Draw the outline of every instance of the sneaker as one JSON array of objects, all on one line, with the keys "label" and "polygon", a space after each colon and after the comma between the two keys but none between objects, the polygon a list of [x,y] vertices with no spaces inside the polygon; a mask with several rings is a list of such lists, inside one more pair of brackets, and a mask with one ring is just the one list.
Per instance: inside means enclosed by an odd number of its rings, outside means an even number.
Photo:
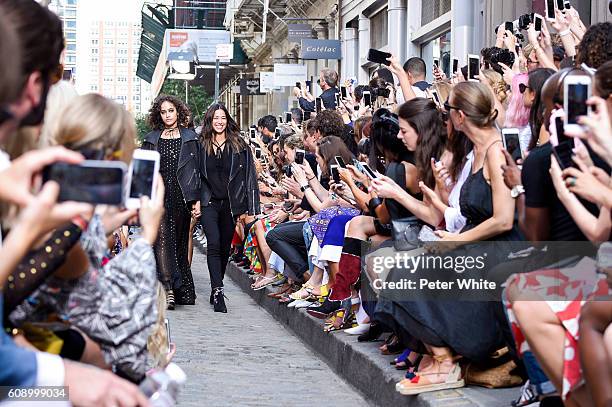
[{"label": "sneaker", "polygon": [[313,316],[319,319],[323,319],[328,318],[332,314],[342,308],[342,301],[336,301],[330,300],[327,297],[322,304],[318,306],[313,306],[309,307],[307,311],[309,315]]},{"label": "sneaker", "polygon": [[227,312],[227,308],[225,303],[224,298],[228,298],[224,295],[223,287],[218,287],[214,289],[213,296],[213,300],[214,312],[228,313]]},{"label": "sneaker", "polygon": [[360,335],[364,334],[368,332],[370,328],[370,323],[365,323],[367,324],[358,324],[358,326],[353,328],[351,328],[344,330],[345,333],[351,335]]},{"label": "sneaker", "polygon": [[520,394],[517,400],[512,401],[511,404],[512,407],[521,407],[532,406],[537,405],[539,400],[538,396],[532,387],[528,379],[525,384],[521,387]]}]

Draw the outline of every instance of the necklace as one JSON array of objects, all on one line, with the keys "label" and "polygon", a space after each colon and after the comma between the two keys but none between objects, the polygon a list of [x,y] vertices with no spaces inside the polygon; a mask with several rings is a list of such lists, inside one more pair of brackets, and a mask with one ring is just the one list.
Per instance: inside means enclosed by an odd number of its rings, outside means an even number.
[{"label": "necklace", "polygon": [[213,146],[213,150],[215,150],[215,154],[217,158],[221,158],[224,147],[226,143],[227,139],[220,143],[217,143],[216,140],[213,140],[212,142]]},{"label": "necklace", "polygon": [[166,137],[164,138],[173,139],[180,138],[180,131],[177,137],[176,135],[175,137],[174,132],[176,130],[178,130],[178,127],[175,127],[171,128],[167,128],[163,130],[162,135],[162,137],[165,133]]}]

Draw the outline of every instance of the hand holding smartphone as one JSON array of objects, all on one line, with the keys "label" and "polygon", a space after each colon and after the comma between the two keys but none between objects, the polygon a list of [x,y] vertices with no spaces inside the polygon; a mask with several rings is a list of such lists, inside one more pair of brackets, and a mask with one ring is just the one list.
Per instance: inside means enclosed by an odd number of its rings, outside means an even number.
[{"label": "hand holding smartphone", "polygon": [[305,151],[306,150],[300,149],[296,149],[295,156],[295,163],[298,164],[302,165],[304,163]]},{"label": "hand holding smartphone", "polygon": [[521,149],[519,135],[519,129],[515,128],[503,128],[502,131],[502,138],[504,149],[506,149],[510,155],[511,155],[515,162],[523,158],[523,154]]},{"label": "hand holding smartphone", "polygon": [[385,52],[384,52],[371,48],[368,53],[367,58],[367,60],[371,62],[385,65],[390,66],[391,62],[387,60],[392,56],[392,54]]},{"label": "hand holding smartphone", "polygon": [[140,198],[147,195],[153,202],[155,199],[156,185],[159,175],[160,155],[157,151],[137,149],[134,152],[132,161],[129,168],[128,181],[129,188],[126,201],[126,207],[129,209],[136,209],[140,208]]},{"label": "hand holding smartphone", "polygon": [[578,122],[578,117],[588,115],[590,110],[589,106],[586,102],[591,96],[592,91],[591,88],[592,81],[590,76],[582,76],[572,75],[566,77],[564,81],[564,102],[565,120],[564,125],[565,131],[580,131],[580,126]]}]

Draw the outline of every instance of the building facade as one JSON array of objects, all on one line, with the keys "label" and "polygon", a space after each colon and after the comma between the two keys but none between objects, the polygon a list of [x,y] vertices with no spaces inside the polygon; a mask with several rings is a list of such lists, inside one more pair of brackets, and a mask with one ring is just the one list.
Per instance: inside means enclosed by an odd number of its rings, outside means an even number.
[{"label": "building facade", "polygon": [[74,76],[76,74],[77,60],[77,12],[78,0],[51,0],[48,5],[49,9],[56,13],[62,21],[65,40],[65,49],[63,58],[64,68],[67,70],[71,70]]},{"label": "building facade", "polygon": [[140,42],[140,24],[128,21],[94,21],[89,27],[89,40],[88,55],[83,56],[87,61],[87,69],[86,82],[83,87],[85,91],[99,93],[124,105],[126,109],[134,113],[146,113],[151,105],[151,98],[150,85],[136,76],[136,72]]}]

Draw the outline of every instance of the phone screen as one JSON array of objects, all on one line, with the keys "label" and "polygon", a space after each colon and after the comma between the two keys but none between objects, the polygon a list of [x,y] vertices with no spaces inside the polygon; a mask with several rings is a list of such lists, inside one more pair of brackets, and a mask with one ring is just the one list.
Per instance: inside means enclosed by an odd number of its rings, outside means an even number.
[{"label": "phone screen", "polygon": [[539,32],[542,31],[542,20],[541,18],[536,16],[535,19],[535,30]]},{"label": "phone screen", "polygon": [[342,157],[340,156],[335,156],[335,160],[340,167],[344,169],[346,169],[346,164]]},{"label": "phone screen", "polygon": [[255,151],[255,155],[256,159],[261,159],[262,153],[261,155],[261,150],[260,148],[256,148]]},{"label": "phone screen", "polygon": [[433,62],[435,66],[439,68],[439,59],[434,59]]},{"label": "phone screen", "polygon": [[514,26],[513,22],[505,22],[505,30],[508,31],[513,32],[514,30]]},{"label": "phone screen", "polygon": [[468,64],[469,72],[469,79],[477,79],[475,78],[479,73],[480,62],[479,58],[475,58],[471,57],[469,59],[469,66]]},{"label": "phone screen", "polygon": [[290,123],[292,120],[292,114],[290,112],[286,112],[285,115],[285,121],[286,123]]},{"label": "phone screen", "polygon": [[316,112],[319,113],[321,112],[322,108],[322,102],[321,98],[316,98],[315,102],[316,104]]},{"label": "phone screen", "polygon": [[546,8],[547,18],[550,19],[555,19],[555,0],[546,0]]},{"label": "phone screen", "polygon": [[341,105],[341,100],[340,93],[336,93],[335,95],[336,103],[336,107],[340,107]]},{"label": "phone screen", "polygon": [[441,104],[437,91],[433,90],[432,93],[432,95],[436,104],[438,105],[442,105]]},{"label": "phone screen", "polygon": [[519,136],[518,132],[504,132],[503,135],[504,147],[512,157],[515,162],[522,158],[522,154],[520,146]]},{"label": "phone screen", "polygon": [[110,166],[108,161],[84,161],[81,165],[76,165],[61,163],[56,163],[45,168],[43,172],[43,182],[51,180],[56,181],[60,186],[59,202],[68,201],[74,201],[98,204],[119,205],[123,203],[124,193],[123,181],[124,182],[125,169],[125,164]]},{"label": "phone screen", "polygon": [[303,164],[305,155],[305,151],[303,150],[301,150],[297,149],[295,155],[295,162],[298,164]]},{"label": "phone screen", "polygon": [[308,111],[304,111],[304,120],[310,120],[311,118],[311,113],[313,112]]},{"label": "phone screen", "polygon": [[372,102],[371,101],[371,96],[370,92],[363,92],[364,105],[367,106],[371,106]]},{"label": "phone screen", "polygon": [[557,9],[562,10],[564,10],[564,0],[557,0]]},{"label": "phone screen", "polygon": [[377,177],[376,175],[367,164],[362,164],[362,166],[365,171],[366,175],[367,175],[372,179],[378,178]]},{"label": "phone screen", "polygon": [[566,112],[568,117],[567,122],[569,124],[577,124],[578,116],[583,116],[588,114],[588,107],[586,103],[588,96],[588,84],[569,84],[567,87],[568,91],[566,97],[568,98],[567,105],[568,111]]},{"label": "phone screen", "polygon": [[348,97],[347,88],[346,86],[341,86],[340,89],[341,97],[344,99]]},{"label": "phone screen", "polygon": [[453,72],[454,74],[457,73],[458,69],[458,59],[453,59]]},{"label": "phone screen", "polygon": [[390,62],[386,59],[391,56],[391,54],[374,49],[370,49],[368,53],[367,60],[372,62],[386,65],[390,65]]},{"label": "phone screen", "polygon": [[340,178],[338,168],[336,165],[332,165],[330,168],[331,168],[332,176],[335,183],[338,184],[340,183]]},{"label": "phone screen", "polygon": [[296,87],[301,88],[301,83],[300,82],[296,82]]},{"label": "phone screen", "polygon": [[152,197],[155,166],[156,162],[154,160],[134,159],[132,162],[132,172],[130,189],[129,198],[140,198],[143,196]]},{"label": "phone screen", "polygon": [[555,127],[558,143],[559,144],[560,144],[565,142],[570,143],[572,148],[574,147],[574,139],[571,137],[565,135],[563,118],[559,117],[555,117]]},{"label": "phone screen", "polygon": [[253,128],[251,128],[250,131],[250,138],[251,138],[255,139],[256,137],[256,130]]},{"label": "phone screen", "polygon": [[567,10],[571,9],[571,5],[569,1],[567,0],[565,0],[564,7]]},{"label": "phone screen", "polygon": [[564,169],[571,167],[576,167],[576,165],[572,159],[573,152],[572,146],[566,142],[553,147],[553,152],[561,168]]}]

